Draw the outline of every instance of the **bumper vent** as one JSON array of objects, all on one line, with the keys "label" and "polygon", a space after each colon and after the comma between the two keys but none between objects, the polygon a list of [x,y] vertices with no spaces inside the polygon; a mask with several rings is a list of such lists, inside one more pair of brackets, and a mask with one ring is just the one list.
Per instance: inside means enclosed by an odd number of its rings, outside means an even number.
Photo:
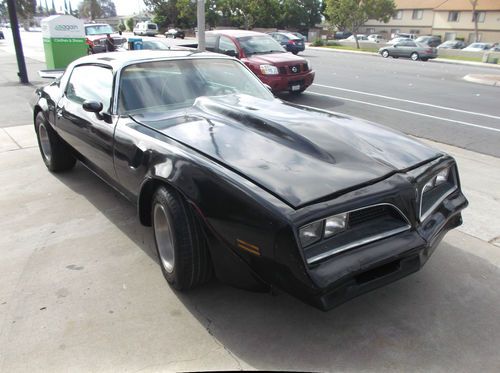
[{"label": "bumper vent", "polygon": [[[438,185],[435,185],[429,188],[425,188],[425,184],[421,186],[420,203],[420,221],[422,222],[427,219],[438,206],[451,194],[458,189],[457,175],[455,167],[450,167],[446,180]],[[431,182],[439,174],[435,174],[431,179],[427,180],[426,183]]]}]

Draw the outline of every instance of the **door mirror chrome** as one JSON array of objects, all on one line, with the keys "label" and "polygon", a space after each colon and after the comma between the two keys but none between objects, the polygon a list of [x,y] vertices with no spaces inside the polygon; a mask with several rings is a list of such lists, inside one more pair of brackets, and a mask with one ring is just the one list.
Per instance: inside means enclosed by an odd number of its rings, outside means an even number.
[{"label": "door mirror chrome", "polygon": [[83,102],[82,106],[85,111],[96,113],[100,113],[103,109],[103,104],[99,102],[87,100]]}]

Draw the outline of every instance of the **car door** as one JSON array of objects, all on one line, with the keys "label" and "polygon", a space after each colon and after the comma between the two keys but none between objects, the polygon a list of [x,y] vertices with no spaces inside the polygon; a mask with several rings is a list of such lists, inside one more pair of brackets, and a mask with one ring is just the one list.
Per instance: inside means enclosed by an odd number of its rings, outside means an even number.
[{"label": "car door", "polygon": [[[112,99],[113,81],[113,72],[111,68],[99,65],[81,65],[74,68],[70,76],[62,97],[57,104],[56,113],[56,125],[60,134],[82,157],[82,161],[107,180],[113,180],[115,176],[113,164],[113,147],[114,117],[110,113]],[[98,113],[91,112],[84,110],[83,105],[84,101],[96,101],[102,103],[102,111]]]}]

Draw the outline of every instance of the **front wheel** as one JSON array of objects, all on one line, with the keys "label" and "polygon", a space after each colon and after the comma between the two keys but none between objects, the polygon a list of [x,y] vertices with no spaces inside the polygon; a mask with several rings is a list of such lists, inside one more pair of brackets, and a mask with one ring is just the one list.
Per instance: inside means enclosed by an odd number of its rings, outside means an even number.
[{"label": "front wheel", "polygon": [[156,191],[153,197],[152,208],[152,221],[157,252],[163,274],[168,283],[177,290],[188,290],[208,281],[212,275],[212,267],[208,249],[200,222],[189,205],[178,192],[161,186]]},{"label": "front wheel", "polygon": [[69,170],[74,167],[76,160],[67,144],[62,141],[54,130],[50,126],[47,122],[42,112],[39,112],[36,117],[35,122],[35,129],[42,158],[47,168],[53,172],[60,172]]},{"label": "front wheel", "polygon": [[417,61],[419,58],[419,56],[417,52],[413,52],[410,57],[413,61]]},{"label": "front wheel", "polygon": [[389,51],[387,50],[383,50],[381,54],[383,56],[381,57],[388,58],[389,56]]}]

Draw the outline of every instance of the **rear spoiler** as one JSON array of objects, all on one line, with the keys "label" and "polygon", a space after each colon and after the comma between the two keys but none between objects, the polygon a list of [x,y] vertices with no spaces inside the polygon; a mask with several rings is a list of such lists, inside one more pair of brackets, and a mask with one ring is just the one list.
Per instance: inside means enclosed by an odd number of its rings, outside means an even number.
[{"label": "rear spoiler", "polygon": [[63,69],[56,69],[54,70],[39,70],[38,73],[41,78],[56,79],[60,78],[63,74],[65,70]]}]

